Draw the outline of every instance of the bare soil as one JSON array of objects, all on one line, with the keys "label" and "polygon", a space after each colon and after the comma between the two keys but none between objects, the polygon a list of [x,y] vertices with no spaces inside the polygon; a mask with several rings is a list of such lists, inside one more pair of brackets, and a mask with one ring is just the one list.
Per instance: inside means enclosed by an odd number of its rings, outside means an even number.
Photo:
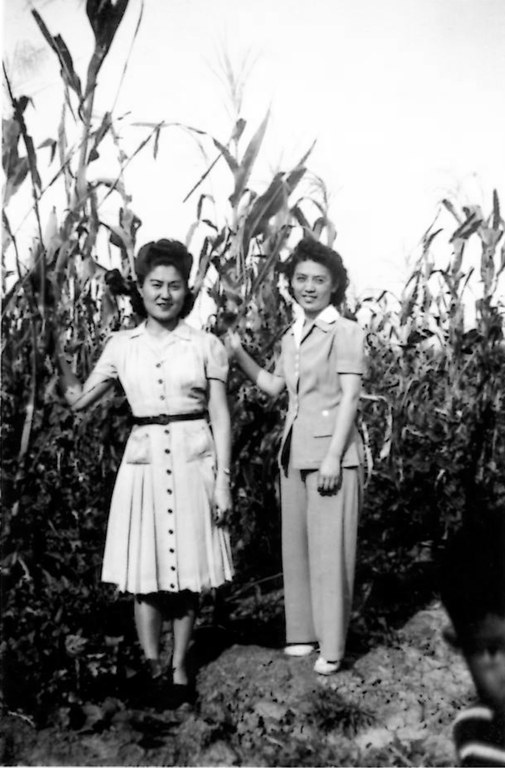
[{"label": "bare soil", "polygon": [[[454,766],[451,725],[457,710],[466,705],[472,696],[471,681],[462,660],[448,649],[441,635],[447,620],[439,604],[434,604],[412,617],[403,628],[389,635],[387,644],[380,644],[361,655],[355,655],[338,674],[325,678],[313,674],[314,657],[298,659],[285,657],[281,648],[266,644],[247,644],[243,636],[239,643],[223,629],[202,625],[197,632],[194,653],[198,664],[197,686],[199,695],[195,705],[184,705],[175,711],[133,710],[118,698],[110,697],[100,702],[80,702],[58,708],[42,729],[21,713],[5,713],[0,725],[1,764],[5,765],[72,766],[177,766]],[[282,594],[269,597],[281,610]]]}]

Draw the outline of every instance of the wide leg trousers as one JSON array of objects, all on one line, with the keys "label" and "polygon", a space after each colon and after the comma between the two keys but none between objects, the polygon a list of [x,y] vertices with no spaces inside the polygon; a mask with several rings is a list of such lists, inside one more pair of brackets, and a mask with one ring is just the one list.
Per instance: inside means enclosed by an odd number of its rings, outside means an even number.
[{"label": "wide leg trousers", "polygon": [[282,549],[287,643],[302,643],[319,642],[321,655],[327,660],[334,661],[343,659],[352,603],[356,553],[358,518],[362,495],[362,471],[361,467],[343,468],[341,485],[335,495],[323,496],[317,490],[317,471],[292,469],[289,465],[288,475],[281,474],[282,530]]}]

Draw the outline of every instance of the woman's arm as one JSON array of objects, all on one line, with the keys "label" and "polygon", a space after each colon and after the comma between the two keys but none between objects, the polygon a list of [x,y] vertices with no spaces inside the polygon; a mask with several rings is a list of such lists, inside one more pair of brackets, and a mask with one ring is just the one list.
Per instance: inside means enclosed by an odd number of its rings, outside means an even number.
[{"label": "woman's arm", "polygon": [[113,383],[110,379],[93,384],[86,382],[83,386],[71,369],[69,364],[62,352],[58,352],[57,358],[62,378],[63,390],[63,395],[73,411],[80,411],[90,406],[103,396],[111,387]]},{"label": "woman's arm", "polygon": [[229,332],[226,338],[227,348],[231,351],[232,355],[246,375],[264,392],[273,397],[277,397],[285,386],[285,380],[280,376],[271,373],[260,367],[247,352],[243,348],[238,334]]},{"label": "woman's arm", "polygon": [[339,374],[342,391],[342,398],[339,405],[335,427],[328,450],[319,470],[318,485],[320,491],[331,492],[337,489],[340,482],[341,470],[341,463],[355,419],[361,390],[361,374]]},{"label": "woman's arm", "polygon": [[231,422],[226,393],[225,383],[217,379],[209,379],[209,397],[208,408],[216,450],[217,464],[217,471],[214,500],[218,519],[231,508],[230,477],[231,445]]}]

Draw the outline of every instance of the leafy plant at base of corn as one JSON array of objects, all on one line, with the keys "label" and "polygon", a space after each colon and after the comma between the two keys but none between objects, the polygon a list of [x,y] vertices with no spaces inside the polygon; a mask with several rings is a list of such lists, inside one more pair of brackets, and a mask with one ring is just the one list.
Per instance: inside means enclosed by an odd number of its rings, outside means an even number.
[{"label": "leafy plant at base of corn", "polygon": [[[422,252],[399,301],[387,295],[364,301],[361,309],[368,315],[369,365],[366,388],[390,401],[392,415],[391,451],[388,460],[378,463],[367,490],[361,535],[361,555],[358,571],[363,593],[384,603],[395,601],[408,607],[414,599],[425,601],[436,591],[436,554],[450,532],[464,520],[479,518],[484,524],[488,515],[505,514],[505,427],[503,382],[505,378],[504,307],[500,286],[505,267],[504,223],[495,192],[491,216],[485,216],[478,207],[466,207],[461,213],[448,200],[443,203],[456,218],[458,225],[449,240],[453,252],[445,268],[436,267],[432,253],[433,240],[441,237],[442,229],[425,233]],[[474,300],[470,282],[474,269],[466,252],[470,238],[481,241],[479,298]],[[379,412],[368,418],[372,445],[382,438]],[[474,302],[475,318],[473,328],[464,320]]]},{"label": "leafy plant at base of corn", "polygon": [[[115,137],[112,114],[107,112],[98,126],[92,118],[98,75],[129,2],[115,2],[88,2],[85,10],[95,38],[84,88],[75,70],[72,57],[61,35],[52,35],[37,10],[32,11],[33,18],[58,59],[65,98],[57,139],[47,139],[36,151],[25,114],[30,100],[15,95],[4,66],[4,75],[12,106],[12,118],[3,121],[3,164],[6,180],[3,214],[5,258],[15,263],[16,274],[4,291],[2,314],[2,418],[4,523],[2,529],[3,663],[6,702],[11,706],[43,710],[56,692],[79,696],[92,681],[91,669],[97,665],[94,642],[103,643],[103,634],[120,635],[132,631],[123,614],[123,599],[113,601],[119,610],[105,611],[107,590],[98,582],[108,500],[126,434],[126,411],[122,398],[115,396],[84,417],[72,415],[60,397],[55,359],[55,339],[64,338],[65,352],[72,356],[74,370],[82,377],[86,376],[109,328],[121,323],[121,308],[109,288],[110,274],[99,262],[98,232],[105,226],[112,244],[120,247],[122,288],[131,271],[136,231],[140,223],[131,210],[123,182],[123,169],[129,160],[119,149],[119,170],[116,179],[90,179],[89,169],[107,135]],[[27,259],[9,222],[8,202],[26,179],[30,181],[36,234]],[[58,169],[44,185],[40,168],[41,148],[51,148],[51,162],[58,161]],[[60,188],[61,221],[53,208],[45,220],[45,195],[55,186]],[[112,195],[117,197],[117,225],[101,218],[102,204]],[[85,638],[77,655],[69,652],[68,637]],[[103,654],[102,670],[114,666],[113,654]],[[78,139],[70,144],[68,122],[72,118]],[[111,626],[110,615],[117,616],[117,629]]]}]

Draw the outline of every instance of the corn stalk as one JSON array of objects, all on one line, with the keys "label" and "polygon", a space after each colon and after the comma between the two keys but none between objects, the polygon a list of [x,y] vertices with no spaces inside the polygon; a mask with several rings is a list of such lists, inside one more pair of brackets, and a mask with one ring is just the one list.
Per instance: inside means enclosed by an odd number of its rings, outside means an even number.
[{"label": "corn stalk", "polygon": [[[84,348],[93,343],[97,328],[87,337],[88,319],[82,323],[97,292],[105,295],[107,291],[97,278],[105,272],[95,257],[97,231],[104,224],[99,217],[100,201],[97,194],[99,188],[107,187],[108,180],[88,183],[88,166],[95,160],[104,137],[112,131],[112,115],[107,112],[98,126],[93,126],[93,106],[100,71],[128,5],[128,0],[92,0],[86,4],[86,14],[94,35],[94,48],[88,64],[84,90],[74,67],[72,56],[60,34],[51,34],[39,12],[32,9],[32,15],[44,38],[58,59],[64,92],[64,101],[57,139],[48,139],[39,146],[51,148],[51,161],[58,156],[61,166],[44,187],[39,168],[40,158],[28,129],[26,114],[29,98],[15,96],[5,67],[4,76],[12,107],[12,118],[3,122],[3,165],[6,181],[3,216],[7,245],[14,249],[18,278],[5,297],[2,315],[10,330],[12,346],[16,343],[12,333],[22,336],[29,351],[30,367],[27,399],[24,403],[24,419],[19,438],[17,482],[21,480],[30,451],[31,435],[38,409],[49,391],[53,390],[56,373],[46,366],[46,355],[53,353],[54,327],[67,328],[69,323],[73,326],[75,349],[84,361],[87,356]],[[31,264],[22,264],[15,235],[10,229],[6,206],[27,177],[30,181],[32,192],[31,214],[36,221],[36,234],[31,251]],[[53,208],[44,224],[41,211],[41,197],[58,181],[63,182],[66,201],[59,223],[57,213]],[[113,189],[119,193],[122,204],[119,211],[119,225],[130,232],[129,253],[133,255],[134,237],[138,221],[129,208],[130,199],[117,179]],[[68,116],[73,116],[80,137],[73,146],[69,146],[66,123]],[[22,351],[12,348],[13,360]],[[24,156],[20,156],[19,142],[24,144]],[[101,319],[110,323],[110,313]],[[109,301],[111,312],[117,307]],[[31,332],[25,334],[27,323]]]},{"label": "corn stalk", "polygon": [[[392,400],[394,420],[391,460],[397,494],[401,497],[403,483],[410,482],[410,489],[419,484],[419,504],[428,516],[441,507],[440,522],[478,515],[498,505],[504,490],[498,467],[505,459],[503,414],[504,410],[503,379],[505,372],[504,322],[505,310],[499,289],[505,267],[505,252],[503,244],[504,221],[501,215],[498,197],[495,191],[491,213],[488,217],[476,206],[459,209],[453,202],[443,201],[443,205],[455,217],[457,226],[450,238],[451,254],[445,266],[436,266],[431,246],[442,230],[431,227],[423,238],[421,254],[400,298],[396,300],[389,296],[365,301],[364,306],[370,315],[368,325],[371,350],[370,383]],[[466,319],[472,296],[471,286],[474,270],[466,256],[468,241],[479,238],[481,246],[479,297],[475,303],[475,326],[470,328]]]}]

